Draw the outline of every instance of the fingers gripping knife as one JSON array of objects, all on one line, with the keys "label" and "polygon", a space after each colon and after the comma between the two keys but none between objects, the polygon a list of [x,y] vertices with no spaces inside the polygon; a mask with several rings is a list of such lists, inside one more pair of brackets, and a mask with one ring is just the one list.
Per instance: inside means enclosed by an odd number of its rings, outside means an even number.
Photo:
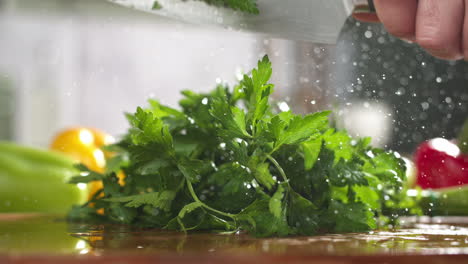
[{"label": "fingers gripping knife", "polygon": [[341,29],[347,17],[353,12],[373,12],[373,0],[257,0],[258,8],[260,12],[259,15],[247,14],[229,9],[211,6],[202,1],[182,0],[158,0],[157,3],[161,5],[161,9],[154,9],[155,0],[107,0],[115,3],[153,13],[160,16],[185,22],[207,26],[219,26],[234,30],[261,33],[269,36],[287,39],[311,41],[318,43],[335,43]]}]

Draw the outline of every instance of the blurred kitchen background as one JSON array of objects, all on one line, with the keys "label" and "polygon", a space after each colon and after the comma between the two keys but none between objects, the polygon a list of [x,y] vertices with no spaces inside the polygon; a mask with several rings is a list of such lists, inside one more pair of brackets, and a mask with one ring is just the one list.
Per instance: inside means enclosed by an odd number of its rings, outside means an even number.
[{"label": "blurred kitchen background", "polygon": [[265,54],[270,56],[274,66],[273,81],[276,85],[276,100],[287,103],[295,112],[305,113],[326,109],[336,110],[337,126],[344,127],[357,136],[373,136],[375,145],[410,153],[419,142],[435,136],[454,137],[468,113],[468,68],[465,62],[446,62],[431,58],[418,48],[389,36],[380,25],[363,24],[350,19],[346,23],[337,45],[298,42],[269,38],[257,35],[185,24],[114,5],[101,0],[0,0],[0,140],[12,140],[29,145],[46,147],[55,133],[69,126],[95,127],[117,136],[126,132],[127,124],[122,112],[133,112],[137,106],[145,106],[147,98],[156,98],[165,105],[177,106],[180,90],[208,91],[220,82],[235,83],[242,74],[255,66],[257,60]]}]

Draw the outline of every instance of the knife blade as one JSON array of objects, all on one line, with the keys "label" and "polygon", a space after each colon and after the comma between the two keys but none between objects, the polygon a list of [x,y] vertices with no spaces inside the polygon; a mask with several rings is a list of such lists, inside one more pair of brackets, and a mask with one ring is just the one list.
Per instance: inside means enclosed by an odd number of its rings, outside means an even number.
[{"label": "knife blade", "polygon": [[355,9],[361,12],[372,12],[373,6],[372,0],[257,0],[258,8],[260,12],[258,15],[244,13],[221,7],[215,7],[200,1],[168,0],[160,0],[156,1],[163,7],[159,9],[154,9],[155,0],[107,0],[115,3],[176,20],[204,26],[212,26],[223,27],[231,30],[260,33],[270,37],[297,40],[310,41],[316,43],[332,44],[336,42],[339,33],[346,19]]}]

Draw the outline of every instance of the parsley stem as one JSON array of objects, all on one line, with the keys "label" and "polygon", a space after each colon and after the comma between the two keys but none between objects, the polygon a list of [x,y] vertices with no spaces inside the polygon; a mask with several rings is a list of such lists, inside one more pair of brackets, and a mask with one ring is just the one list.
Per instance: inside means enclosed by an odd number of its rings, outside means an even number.
[{"label": "parsley stem", "polygon": [[284,171],[280,165],[271,155],[267,155],[268,160],[273,163],[273,164],[277,169],[285,182],[289,185],[289,180]]},{"label": "parsley stem", "polygon": [[201,204],[201,206],[207,209],[220,215],[222,215],[230,218],[234,220],[235,222],[235,215],[233,214],[223,212],[213,208],[207,205],[200,200],[196,194],[190,181],[188,180],[186,180],[187,186],[192,197],[195,201],[196,202]]}]

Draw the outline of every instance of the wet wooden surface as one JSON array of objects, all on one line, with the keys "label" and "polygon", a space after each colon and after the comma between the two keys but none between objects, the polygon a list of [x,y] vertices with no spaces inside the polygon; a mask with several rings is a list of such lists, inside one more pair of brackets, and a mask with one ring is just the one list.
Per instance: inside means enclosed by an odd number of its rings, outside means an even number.
[{"label": "wet wooden surface", "polygon": [[408,219],[401,228],[391,231],[377,231],[366,233],[344,234],[333,234],[310,237],[298,237],[257,239],[245,234],[224,235],[205,233],[193,233],[186,236],[182,233],[143,229],[118,225],[106,225],[70,224],[55,216],[11,214],[0,216],[0,263],[221,263],[225,264],[236,263],[376,263],[428,264],[443,263],[468,263],[468,218],[434,218]]}]

